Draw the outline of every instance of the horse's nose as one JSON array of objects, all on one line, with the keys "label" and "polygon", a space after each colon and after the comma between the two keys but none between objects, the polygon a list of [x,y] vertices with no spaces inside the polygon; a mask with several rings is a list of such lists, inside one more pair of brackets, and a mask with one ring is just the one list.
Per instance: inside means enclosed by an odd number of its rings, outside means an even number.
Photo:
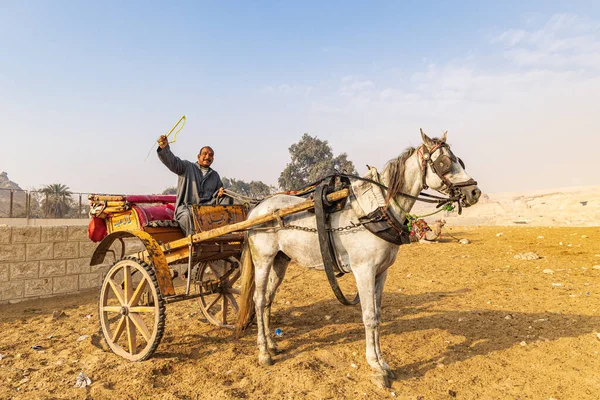
[{"label": "horse's nose", "polygon": [[480,189],[476,187],[476,188],[472,190],[471,194],[473,199],[476,200],[478,200],[481,194],[481,193]]}]

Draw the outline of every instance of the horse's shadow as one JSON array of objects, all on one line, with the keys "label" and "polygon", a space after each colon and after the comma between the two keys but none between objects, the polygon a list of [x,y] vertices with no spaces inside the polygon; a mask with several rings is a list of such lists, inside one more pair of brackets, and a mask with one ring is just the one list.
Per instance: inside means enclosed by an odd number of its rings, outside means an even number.
[{"label": "horse's shadow", "polygon": [[[382,307],[381,339],[383,348],[393,346],[389,337],[410,333],[440,330],[448,332],[453,337],[441,345],[446,346],[444,350],[428,358],[405,364],[398,353],[387,354],[386,359],[401,379],[423,375],[441,363],[447,365],[510,348],[523,342],[551,341],[567,337],[574,337],[593,332],[600,326],[600,317],[549,312],[528,313],[498,310],[478,309],[467,311],[453,311],[437,309],[436,305],[441,297],[461,295],[464,291],[428,293],[409,296],[385,292]],[[326,347],[336,343],[346,343],[365,340],[365,334],[360,306],[345,307],[333,300],[327,300],[301,307],[295,307],[273,313],[272,327],[281,326],[288,331],[287,345],[275,361],[292,359],[300,353]],[[328,325],[352,324],[356,327],[333,330],[325,334],[311,335],[305,334]],[[293,325],[284,323],[296,314]],[[330,315],[331,319],[325,321],[324,315]],[[425,315],[415,317],[420,312]]]}]

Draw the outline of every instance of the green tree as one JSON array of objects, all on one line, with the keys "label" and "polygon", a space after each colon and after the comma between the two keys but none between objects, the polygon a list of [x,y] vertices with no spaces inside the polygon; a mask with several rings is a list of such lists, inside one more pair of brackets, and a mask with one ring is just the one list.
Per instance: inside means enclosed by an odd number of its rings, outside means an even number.
[{"label": "green tree", "polygon": [[351,174],[356,174],[356,170],[354,164],[347,159],[347,153],[342,153],[336,157],[333,156],[333,151],[328,141],[324,141],[305,133],[299,142],[291,145],[289,151],[291,158],[291,162],[286,165],[278,180],[280,187],[285,190],[294,190],[300,189],[319,179],[336,172],[341,172]]},{"label": "green tree", "polygon": [[73,202],[70,196],[72,195],[69,188],[65,185],[56,183],[44,186],[41,191],[43,196],[41,204],[42,206],[42,210],[46,217],[61,218],[65,217],[70,212],[73,207]]},{"label": "green tree", "polygon": [[169,187],[164,190],[163,190],[162,194],[165,195],[173,195],[177,194],[177,187],[173,186],[171,187]]},{"label": "green tree", "polygon": [[262,198],[275,192],[276,188],[270,185],[265,184],[261,181],[252,181],[248,183],[242,180],[238,180],[234,178],[223,177],[222,180],[224,188],[236,193],[246,196],[254,198]]}]

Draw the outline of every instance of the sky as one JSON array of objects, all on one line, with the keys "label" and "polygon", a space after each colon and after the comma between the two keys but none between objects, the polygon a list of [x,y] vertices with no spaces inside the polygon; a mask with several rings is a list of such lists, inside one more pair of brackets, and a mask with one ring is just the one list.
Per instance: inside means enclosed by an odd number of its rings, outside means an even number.
[{"label": "sky", "polygon": [[599,1],[339,1],[104,1],[100,2],[0,0],[0,170],[26,190],[54,183],[66,184],[73,192],[139,194],[159,193],[177,183],[177,177],[159,162],[154,150],[146,157],[159,135],[167,133],[183,114],[188,120],[171,149],[178,157],[194,161],[200,147],[210,145],[215,151],[214,169],[224,177],[274,184],[290,159],[288,148],[306,133],[328,141],[336,155],[345,152],[363,175],[367,164],[381,168],[406,148],[421,144],[419,129],[434,137],[446,130],[453,152],[463,159],[469,172],[485,193],[514,192],[600,184],[598,153],[600,148],[600,7]]}]

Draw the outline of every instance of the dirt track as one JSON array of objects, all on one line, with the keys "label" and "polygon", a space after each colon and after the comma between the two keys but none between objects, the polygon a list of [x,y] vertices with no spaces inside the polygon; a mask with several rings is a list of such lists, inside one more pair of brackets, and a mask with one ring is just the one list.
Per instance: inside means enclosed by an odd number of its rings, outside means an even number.
[{"label": "dirt track", "polygon": [[[0,306],[0,394],[0,398],[29,399],[61,398],[128,399],[144,398],[177,399],[217,398],[289,398],[512,399],[600,399],[600,270],[592,267],[600,264],[600,228],[453,227],[452,235],[469,238],[473,243],[465,246],[452,241],[428,245],[413,244],[401,248],[397,263],[390,270],[383,301],[382,349],[398,378],[389,390],[375,388],[369,381],[370,372],[364,356],[364,334],[359,307],[344,307],[335,301],[323,273],[291,267],[275,301],[273,324],[283,330],[279,346],[286,352],[275,357],[275,365],[265,369],[256,364],[255,328],[239,341],[228,332],[204,323],[194,301],[168,305],[166,334],[152,360],[133,364],[108,352],[98,332],[97,293]],[[72,387],[80,370],[92,379],[92,385],[84,389]],[[540,260],[516,260],[515,255],[530,250],[542,256]],[[67,316],[54,321],[51,312],[63,310]],[[41,351],[32,350],[33,345],[43,346]],[[90,336],[78,343],[77,339],[82,335]],[[554,274],[542,273],[551,268]]]}]

